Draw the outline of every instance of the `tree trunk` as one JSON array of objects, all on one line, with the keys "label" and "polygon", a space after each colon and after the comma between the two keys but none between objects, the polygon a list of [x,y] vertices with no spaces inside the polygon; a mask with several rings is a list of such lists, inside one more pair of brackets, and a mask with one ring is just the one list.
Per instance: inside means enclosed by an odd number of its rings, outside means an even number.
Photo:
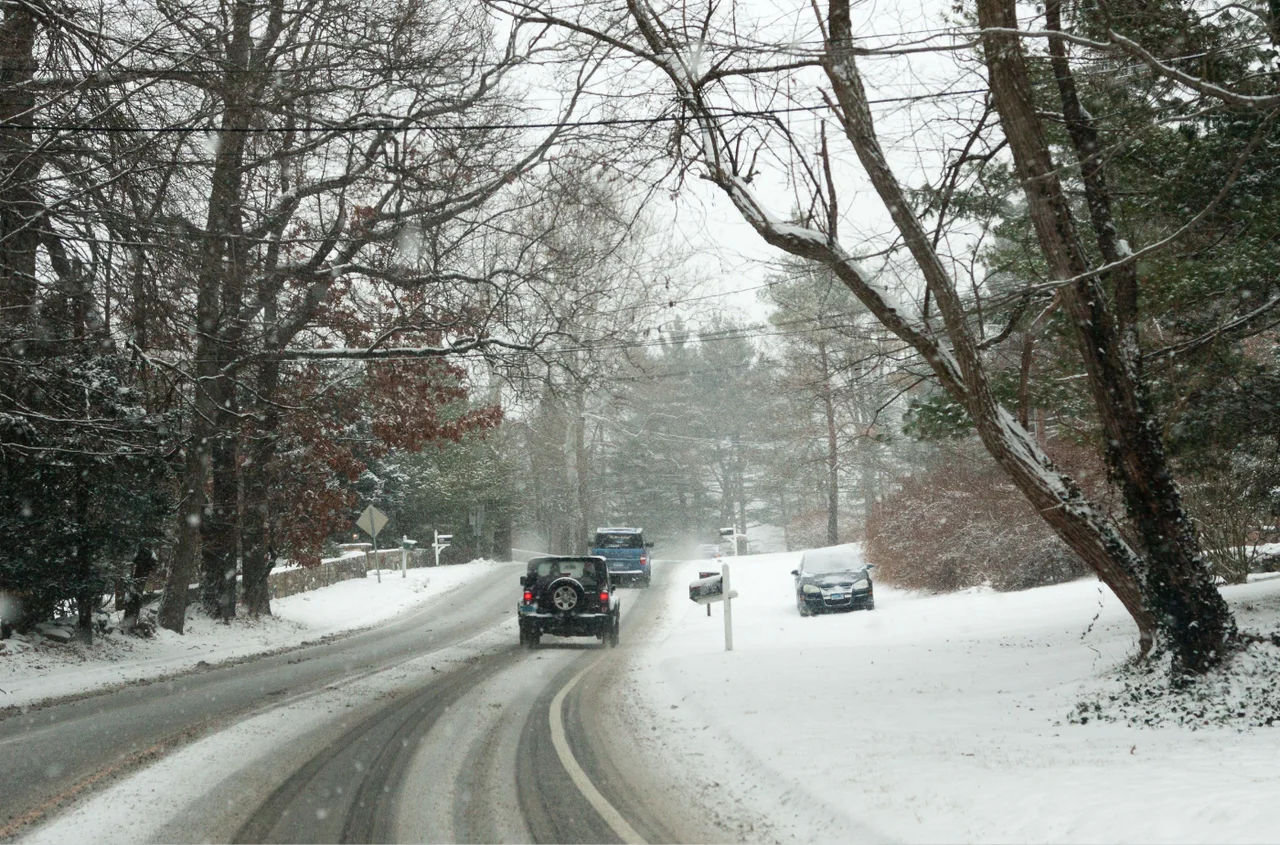
[{"label": "tree trunk", "polygon": [[[280,365],[276,360],[262,363],[255,392],[259,408],[242,475],[244,501],[242,559],[243,586],[246,611],[252,616],[271,615],[268,579],[275,562],[274,541],[269,504],[270,469],[273,461],[280,415],[276,401]],[[274,304],[269,304],[265,314],[269,345],[276,346],[279,340],[274,335],[276,316]]]},{"label": "tree trunk", "polygon": [[[201,409],[209,405],[199,377],[197,379],[192,424],[186,448],[182,477],[183,491],[178,507],[178,542],[166,578],[164,592],[158,609],[157,622],[161,627],[179,634],[184,633],[188,586],[196,572],[196,563],[200,556],[200,525],[203,518],[205,494],[206,463],[208,456],[208,427],[202,423]],[[197,355],[197,373],[201,372],[200,359]]]},{"label": "tree trunk", "polygon": [[76,604],[77,616],[77,638],[86,645],[91,645],[93,641],[94,610],[101,596],[101,591],[95,587],[93,552],[89,542],[89,533],[87,529],[89,520],[89,492],[84,484],[77,484],[73,493],[76,518],[80,535],[74,554],[77,574]]},{"label": "tree trunk", "polygon": [[[236,264],[242,262],[234,234],[240,230],[245,134],[251,111],[243,81],[230,72],[224,82],[224,106],[220,136],[211,180],[210,197],[197,277],[195,379],[190,431],[183,477],[185,494],[179,510],[179,543],[168,575],[158,622],[167,629],[182,634],[185,618],[187,586],[202,560],[202,597],[210,596],[211,577],[221,582],[228,542],[223,526],[215,525],[211,538],[202,536],[202,525],[206,518],[206,491],[211,453],[224,433],[218,426],[228,418],[223,404],[230,378],[222,369],[229,356],[223,337],[223,301],[238,303],[238,295],[224,296],[226,278],[241,279],[242,268],[234,267],[229,274],[225,265],[229,253]],[[233,9],[233,25],[227,60],[233,69],[248,67],[254,5],[240,0]],[[213,548],[207,556],[202,550],[202,542],[212,539]],[[225,486],[218,492],[225,497]]]},{"label": "tree trunk", "polygon": [[32,317],[36,294],[36,258],[43,205],[35,188],[42,166],[42,157],[36,153],[31,129],[8,128],[10,123],[29,124],[33,123],[36,100],[31,83],[38,67],[35,50],[39,26],[29,6],[6,2],[0,26],[0,323],[20,323]]},{"label": "tree trunk", "polygon": [[239,544],[239,477],[238,468],[240,440],[237,430],[235,388],[229,379],[220,379],[219,410],[215,418],[217,431],[210,454],[211,493],[203,526],[201,558],[201,602],[207,614],[228,621],[235,616],[237,563]]},{"label": "tree trunk", "polygon": [[123,592],[121,629],[127,632],[139,632],[138,623],[142,610],[147,581],[156,568],[157,560],[154,551],[149,547],[144,546],[139,548],[134,558],[130,577],[125,580]]},{"label": "tree trunk", "polygon": [[576,393],[575,417],[573,421],[576,512],[574,548],[576,552],[585,554],[590,552],[589,525],[589,512],[590,498],[585,431],[585,413],[586,409],[585,392],[580,388]]},{"label": "tree trunk", "polygon": [[1140,558],[1082,495],[1074,480],[1056,468],[1028,434],[995,399],[956,289],[886,162],[874,130],[866,95],[855,63],[848,0],[832,0],[827,70],[845,120],[845,131],[877,191],[889,211],[937,303],[952,347],[950,355],[928,333],[928,325],[912,325],[866,281],[851,260],[838,260],[833,267],[880,321],[922,353],[947,391],[964,404],[985,447],[1061,538],[1097,572],[1127,608],[1139,628],[1140,650],[1145,654],[1152,644],[1156,623],[1143,601]]},{"label": "tree trunk", "polygon": [[[1049,43],[1051,62],[1063,109],[1063,114],[1081,172],[1088,207],[1100,253],[1105,263],[1114,264],[1122,258],[1119,234],[1114,218],[1098,134],[1092,119],[1079,101],[1064,41],[1058,38],[1050,38]],[[1124,341],[1137,349],[1138,289],[1137,264],[1130,262],[1109,271],[1115,302],[1115,316]],[[1053,31],[1061,31],[1061,0],[1048,0],[1046,7],[1046,27]],[[1134,366],[1141,367],[1141,356],[1135,356]]]},{"label": "tree trunk", "polygon": [[877,463],[877,454],[875,444],[872,443],[864,449],[864,457],[861,463],[862,489],[863,495],[863,537],[870,537],[867,528],[871,521],[871,515],[878,499],[879,477]]},{"label": "tree trunk", "polygon": [[827,481],[826,492],[828,516],[827,521],[827,545],[835,545],[839,543],[838,509],[839,505],[838,471],[839,461],[837,433],[829,361],[825,341],[819,341],[818,346],[823,382],[822,399],[825,413],[827,441]]},{"label": "tree trunk", "polygon": [[[1168,468],[1157,419],[1148,407],[1139,369],[1140,355],[1136,338],[1136,279],[1127,268],[1118,275],[1116,293],[1123,320],[1116,320],[1098,277],[1092,274],[1035,108],[1029,76],[1017,35],[985,31],[984,50],[993,98],[1012,152],[1041,249],[1056,279],[1077,279],[1062,288],[1063,304],[1077,337],[1094,403],[1108,444],[1106,454],[1109,467],[1123,490],[1126,508],[1146,548],[1146,563],[1137,573],[1144,597],[1173,653],[1176,671],[1202,672],[1219,661],[1235,628],[1229,609],[1214,586],[1195,533],[1182,508],[1180,494]],[[1096,156],[1096,138],[1076,103],[1064,52],[1053,58],[1071,134],[1086,175],[1086,189],[1101,248],[1119,258],[1102,167]],[[1013,0],[978,0],[979,21],[984,29],[1018,27]]]},{"label": "tree trunk", "polygon": [[244,492],[242,572],[243,595],[246,612],[254,617],[271,615],[268,579],[275,562],[268,499],[269,487],[268,472],[275,440],[266,433],[259,433],[251,446],[242,474]]},{"label": "tree trunk", "polygon": [[[203,528],[201,595],[206,612],[228,621],[235,616],[237,559],[239,551],[239,487],[238,466],[240,443],[238,388],[231,371],[242,351],[243,325],[239,315],[243,302],[248,260],[243,234],[243,187],[245,132],[222,133],[219,149],[219,165],[226,163],[224,208],[215,230],[222,243],[220,299],[221,315],[215,348],[218,361],[216,396],[215,435],[211,450],[212,487]],[[241,0],[234,8],[231,39],[227,56],[229,66],[239,71],[241,78],[224,82],[224,125],[239,128],[248,127],[254,110],[254,86],[251,80],[253,43],[251,25],[258,6]]]}]

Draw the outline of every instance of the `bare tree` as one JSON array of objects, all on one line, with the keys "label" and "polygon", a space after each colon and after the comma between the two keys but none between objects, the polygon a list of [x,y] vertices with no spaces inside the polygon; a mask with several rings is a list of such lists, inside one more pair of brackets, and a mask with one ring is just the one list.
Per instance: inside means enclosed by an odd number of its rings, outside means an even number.
[{"label": "bare tree", "polygon": [[[788,416],[786,428],[801,436],[786,453],[790,458],[798,454],[823,465],[826,506],[826,542],[834,546],[853,526],[840,527],[840,488],[849,489],[856,474],[866,517],[875,495],[876,432],[884,426],[880,417],[896,399],[890,372],[896,369],[879,324],[870,318],[841,281],[810,262],[785,263],[783,273],[772,278],[764,296],[776,309],[770,318],[781,334],[778,379],[780,390],[796,404],[800,420],[813,419],[816,423],[795,428],[796,418]],[[821,441],[822,449],[812,446]]]},{"label": "bare tree", "polygon": [[533,198],[522,227],[531,233],[530,247],[520,252],[528,264],[529,288],[522,300],[522,318],[548,327],[556,337],[539,352],[537,374],[506,371],[521,401],[529,406],[526,433],[537,468],[530,467],[534,517],[553,552],[581,553],[589,542],[592,520],[604,516],[605,504],[600,495],[600,457],[612,432],[598,424],[617,415],[611,379],[632,369],[628,346],[642,340],[652,318],[660,314],[674,291],[670,279],[681,258],[678,252],[663,251],[654,236],[652,222],[641,212],[642,202],[628,193],[622,177],[608,168],[606,150],[585,147],[569,162],[559,162],[530,188]]},{"label": "bare tree", "polygon": [[[478,297],[454,293],[493,283],[449,268],[446,246],[474,233],[485,206],[543,159],[563,133],[556,125],[531,142],[514,131],[502,81],[539,51],[537,36],[516,28],[502,44],[482,9],[446,9],[440,4],[409,2],[375,7],[336,1],[302,8],[233,4],[224,38],[197,44],[196,57],[216,69],[199,80],[218,117],[199,252],[192,258],[196,285],[192,415],[184,477],[180,539],[161,610],[160,624],[178,631],[185,607],[185,588],[199,555],[203,604],[226,619],[235,613],[236,559],[243,554],[251,613],[266,612],[265,578],[272,566],[263,477],[281,410],[278,393],[285,359],[451,356],[486,346],[486,322],[494,316],[474,309]],[[410,336],[441,341],[404,349],[395,341]],[[240,490],[251,529],[241,535]],[[212,8],[207,30],[216,32],[221,22]],[[248,395],[242,376],[257,371]],[[365,23],[358,32],[346,25],[354,17]],[[252,435],[245,455],[244,421]],[[334,301],[349,296],[351,308]]]},{"label": "bare tree", "polygon": [[[74,572],[59,572],[57,543],[51,540],[43,555],[45,593],[72,592],[79,609],[81,636],[91,636],[92,610],[125,570],[121,547],[131,555],[158,538],[149,523],[163,506],[165,438],[155,436],[171,423],[150,415],[165,405],[135,383],[136,372],[121,352],[121,335],[112,320],[121,298],[117,286],[132,246],[143,240],[116,207],[123,198],[138,199],[153,192],[164,165],[151,158],[149,169],[139,161],[158,146],[152,137],[139,135],[126,88],[114,72],[125,51],[103,9],[82,5],[38,2],[4,4],[0,38],[0,351],[5,373],[0,405],[8,425],[0,436],[0,448],[12,470],[5,493],[29,499],[26,510],[45,512],[50,536],[74,538]],[[40,483],[74,467],[70,488],[50,498]],[[95,120],[120,133],[86,133],[80,124]]]}]

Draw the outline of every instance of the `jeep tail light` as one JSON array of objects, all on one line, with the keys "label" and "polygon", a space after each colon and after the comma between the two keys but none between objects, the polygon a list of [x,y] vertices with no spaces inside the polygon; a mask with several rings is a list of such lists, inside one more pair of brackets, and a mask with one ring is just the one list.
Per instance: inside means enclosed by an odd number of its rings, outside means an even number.
[{"label": "jeep tail light", "polygon": [[533,600],[533,595],[531,591],[527,590],[523,594],[523,601],[526,603],[531,603]]},{"label": "jeep tail light", "polygon": [[600,595],[600,599],[601,603],[607,603],[609,600],[609,593],[606,591],[601,591]]}]

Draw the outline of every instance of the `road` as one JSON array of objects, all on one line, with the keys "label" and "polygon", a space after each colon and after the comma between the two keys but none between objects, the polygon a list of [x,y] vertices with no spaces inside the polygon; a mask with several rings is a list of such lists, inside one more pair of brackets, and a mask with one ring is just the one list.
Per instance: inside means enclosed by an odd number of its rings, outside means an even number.
[{"label": "road", "polygon": [[0,772],[0,838],[58,839],[97,822],[136,827],[127,841],[352,842],[594,842],[724,840],[687,798],[671,790],[662,772],[629,764],[638,732],[616,716],[623,706],[612,683],[631,649],[647,635],[659,608],[666,570],[658,563],[650,590],[623,590],[622,647],[607,651],[593,640],[548,638],[534,651],[517,646],[514,609],[521,566],[514,564],[444,595],[390,624],[302,649],[47,707],[0,721],[0,753],[7,763]]}]

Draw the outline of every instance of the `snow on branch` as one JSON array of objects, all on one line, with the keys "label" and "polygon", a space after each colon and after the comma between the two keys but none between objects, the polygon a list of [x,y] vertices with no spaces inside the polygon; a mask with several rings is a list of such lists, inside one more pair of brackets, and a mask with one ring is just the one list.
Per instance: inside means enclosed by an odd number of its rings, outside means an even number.
[{"label": "snow on branch", "polygon": [[1280,94],[1266,95],[1245,95],[1220,86],[1180,70],[1164,62],[1136,42],[1112,30],[1107,31],[1108,40],[1101,41],[1055,30],[1024,30],[1015,28],[989,27],[981,30],[982,33],[1002,34],[1025,38],[1042,38],[1060,39],[1075,44],[1110,53],[1121,51],[1139,60],[1158,74],[1179,83],[1188,88],[1230,104],[1259,109],[1271,109],[1280,107]]},{"label": "snow on branch", "polygon": [[1229,340],[1254,335],[1280,324],[1280,317],[1272,314],[1280,304],[1280,295],[1272,298],[1257,308],[1197,337],[1166,346],[1143,356],[1144,363],[1180,356],[1209,344],[1220,338]]},{"label": "snow on branch", "polygon": [[708,177],[726,192],[742,216],[766,242],[795,256],[819,262],[830,268],[885,327],[920,352],[943,384],[955,396],[962,399],[967,393],[962,374],[955,359],[939,345],[931,330],[913,317],[891,292],[874,282],[853,256],[820,231],[780,221],[767,211],[744,180],[736,176],[714,172]]},{"label": "snow on branch", "polygon": [[436,358],[462,355],[470,352],[492,348],[521,352],[535,352],[540,347],[535,343],[516,343],[494,338],[462,338],[441,346],[390,347],[290,349],[264,353],[257,357],[261,359],[278,360],[378,360],[412,358]]}]

